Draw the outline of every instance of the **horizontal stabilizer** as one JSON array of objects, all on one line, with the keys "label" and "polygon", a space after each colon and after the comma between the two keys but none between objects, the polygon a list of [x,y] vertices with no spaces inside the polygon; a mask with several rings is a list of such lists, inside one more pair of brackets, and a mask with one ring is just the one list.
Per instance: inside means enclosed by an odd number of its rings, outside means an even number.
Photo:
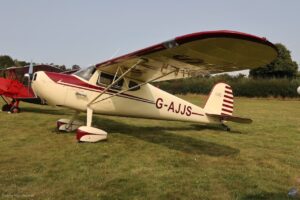
[{"label": "horizontal stabilizer", "polygon": [[252,120],[248,118],[234,117],[236,116],[224,115],[212,114],[206,113],[207,116],[217,118],[221,120],[230,121],[238,123],[245,123],[249,124],[252,123]]}]

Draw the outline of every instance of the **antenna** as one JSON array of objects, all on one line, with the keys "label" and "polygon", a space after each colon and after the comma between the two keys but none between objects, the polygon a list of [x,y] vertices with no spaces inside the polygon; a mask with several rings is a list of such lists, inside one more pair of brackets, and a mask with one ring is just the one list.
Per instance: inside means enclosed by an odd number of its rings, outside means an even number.
[{"label": "antenna", "polygon": [[119,52],[121,49],[122,48],[118,48],[115,52],[110,58],[111,59],[115,57]]}]

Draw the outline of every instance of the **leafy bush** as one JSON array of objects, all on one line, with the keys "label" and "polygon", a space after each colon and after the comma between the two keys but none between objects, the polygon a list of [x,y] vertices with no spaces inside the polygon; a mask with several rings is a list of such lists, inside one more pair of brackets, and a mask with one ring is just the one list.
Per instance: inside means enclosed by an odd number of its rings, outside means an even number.
[{"label": "leafy bush", "polygon": [[162,82],[157,84],[160,88],[174,94],[185,94],[189,93],[202,94],[208,94],[214,85],[219,82],[225,82],[233,87],[234,96],[254,97],[297,97],[298,95],[296,91],[298,86],[300,86],[300,79],[256,79],[246,78],[242,76],[232,77],[226,75],[217,76],[206,78],[196,78],[177,80]]}]

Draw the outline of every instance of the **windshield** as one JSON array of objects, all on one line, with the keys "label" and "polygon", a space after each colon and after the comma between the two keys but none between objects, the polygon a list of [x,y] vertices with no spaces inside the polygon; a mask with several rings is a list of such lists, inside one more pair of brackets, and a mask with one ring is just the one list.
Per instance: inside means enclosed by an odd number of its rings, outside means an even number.
[{"label": "windshield", "polygon": [[96,70],[95,66],[91,66],[85,69],[80,70],[77,72],[73,74],[77,76],[78,76],[86,80],[89,80],[95,71]]}]

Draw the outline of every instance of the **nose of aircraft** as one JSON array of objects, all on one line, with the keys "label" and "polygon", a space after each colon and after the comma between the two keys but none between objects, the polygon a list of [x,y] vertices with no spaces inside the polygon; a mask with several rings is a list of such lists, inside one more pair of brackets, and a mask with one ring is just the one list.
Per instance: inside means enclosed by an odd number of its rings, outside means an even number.
[{"label": "nose of aircraft", "polygon": [[35,95],[39,97],[50,105],[63,105],[65,96],[66,94],[66,88],[62,85],[58,84],[57,82],[62,79],[64,75],[56,73],[50,72],[39,71],[39,72],[34,73],[32,81],[32,88],[35,94]]},{"label": "nose of aircraft", "polygon": [[45,81],[43,77],[46,75],[45,72],[41,71],[37,72],[36,71],[33,75],[32,81],[32,85],[31,85],[33,90],[36,95],[37,96],[41,97],[41,91],[45,83]]},{"label": "nose of aircraft", "polygon": [[37,92],[35,89],[38,81],[37,80],[38,73],[39,74],[42,72],[36,72],[33,74],[32,83],[32,88],[35,93]]}]

